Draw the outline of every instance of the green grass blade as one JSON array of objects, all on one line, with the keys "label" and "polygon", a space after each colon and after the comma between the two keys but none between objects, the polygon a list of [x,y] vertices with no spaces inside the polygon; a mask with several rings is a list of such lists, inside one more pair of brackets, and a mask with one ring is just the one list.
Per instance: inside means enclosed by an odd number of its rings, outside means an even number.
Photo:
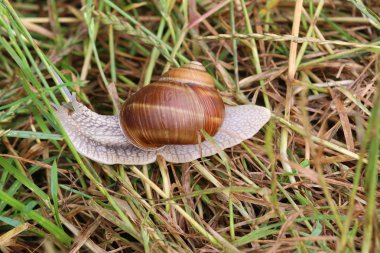
[{"label": "green grass blade", "polygon": [[33,210],[28,210],[28,208],[19,201],[14,198],[9,196],[8,194],[1,190],[0,191],[0,199],[9,205],[14,208],[26,217],[35,221],[44,228],[59,241],[66,245],[70,245],[72,240],[70,236],[63,230],[53,223],[41,215],[37,212]]}]

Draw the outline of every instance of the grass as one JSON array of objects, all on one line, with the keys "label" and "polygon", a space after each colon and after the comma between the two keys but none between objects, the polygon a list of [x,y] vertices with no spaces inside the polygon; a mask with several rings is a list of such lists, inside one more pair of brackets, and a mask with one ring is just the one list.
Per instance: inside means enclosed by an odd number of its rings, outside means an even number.
[{"label": "grass", "polygon": [[[0,1],[0,251],[11,252],[292,252],[379,252],[380,189],[378,184],[380,139],[380,75],[379,4],[372,0],[332,1],[297,0],[293,1],[141,1],[48,1],[45,6],[36,1]],[[171,164],[161,160],[146,166],[100,165],[79,155],[58,123],[51,104],[62,104],[68,101],[65,90],[75,91],[82,102],[100,114],[117,114],[122,102],[142,86],[147,85],[168,69],[190,61],[200,60],[215,79],[216,85],[227,104],[255,103],[270,108],[273,113],[272,121],[250,140],[215,156],[184,164]],[[65,84],[60,84],[50,66],[54,66]]]}]

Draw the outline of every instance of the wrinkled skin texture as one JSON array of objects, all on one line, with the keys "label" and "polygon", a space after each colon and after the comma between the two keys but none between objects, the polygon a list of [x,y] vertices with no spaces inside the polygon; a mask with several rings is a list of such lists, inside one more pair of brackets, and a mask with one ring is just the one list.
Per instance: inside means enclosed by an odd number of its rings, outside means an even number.
[{"label": "wrinkled skin texture", "polygon": [[167,145],[157,149],[149,150],[145,150],[135,147],[124,135],[120,127],[118,116],[108,116],[100,115],[90,110],[80,103],[76,101],[74,96],[71,104],[74,109],[69,109],[62,106],[56,106],[56,115],[73,144],[79,153],[95,161],[107,164],[115,164],[142,165],[151,163],[155,161],[160,154],[166,161],[176,163],[182,163],[213,155],[224,149],[234,146],[251,137],[255,134],[269,121],[271,114],[269,110],[263,107],[252,105],[245,105],[230,107],[226,107],[224,120],[220,129],[210,140],[206,140],[199,144],[183,145]]}]

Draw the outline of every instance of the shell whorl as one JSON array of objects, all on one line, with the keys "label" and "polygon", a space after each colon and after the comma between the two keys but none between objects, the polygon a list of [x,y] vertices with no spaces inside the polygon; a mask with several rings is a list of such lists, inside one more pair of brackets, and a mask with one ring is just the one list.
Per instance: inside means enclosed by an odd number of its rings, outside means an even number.
[{"label": "shell whorl", "polygon": [[163,74],[158,81],[176,82],[190,84],[199,85],[214,88],[214,82],[210,74],[206,70],[204,66],[200,62],[192,61],[180,67],[172,69]]},{"label": "shell whorl", "polygon": [[216,134],[223,122],[224,118],[224,104],[220,96],[214,87],[213,81],[211,77],[200,63],[196,62],[191,62],[179,68],[172,69],[167,72],[156,82],[142,88],[127,100],[123,105],[120,115],[120,124],[126,136],[132,143],[138,147],[148,149],[158,148],[166,145],[181,144],[197,144],[204,140],[200,130],[203,130],[211,136]]}]

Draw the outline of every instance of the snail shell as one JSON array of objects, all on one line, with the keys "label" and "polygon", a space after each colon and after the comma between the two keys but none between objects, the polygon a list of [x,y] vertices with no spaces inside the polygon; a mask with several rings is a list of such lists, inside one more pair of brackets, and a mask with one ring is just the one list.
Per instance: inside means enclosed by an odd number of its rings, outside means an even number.
[{"label": "snail shell", "polygon": [[181,67],[170,70],[163,75],[159,80],[141,89],[127,100],[122,107],[120,115],[120,124],[124,133],[133,144],[138,147],[144,149],[152,149],[162,147],[169,144],[197,144],[204,140],[201,130],[204,130],[209,136],[214,136],[221,126],[224,119],[224,104],[220,96],[216,90],[211,76],[207,73],[205,68],[198,62],[191,62]]},{"label": "snail shell", "polygon": [[[170,71],[165,74],[155,83],[143,88],[126,101],[122,108],[120,116],[110,116],[100,115],[90,110],[82,104],[76,101],[75,96],[70,96],[72,108],[68,110],[67,106],[55,106],[57,117],[77,151],[90,159],[106,164],[117,164],[140,165],[152,163],[156,160],[157,156],[162,156],[167,162],[181,163],[188,162],[203,157],[210,156],[250,138],[269,121],[271,114],[269,110],[264,107],[253,105],[245,105],[229,107],[225,107],[214,86],[212,79],[201,64],[196,62],[191,63]],[[211,141],[203,140],[199,130],[205,130],[214,139]]]}]

